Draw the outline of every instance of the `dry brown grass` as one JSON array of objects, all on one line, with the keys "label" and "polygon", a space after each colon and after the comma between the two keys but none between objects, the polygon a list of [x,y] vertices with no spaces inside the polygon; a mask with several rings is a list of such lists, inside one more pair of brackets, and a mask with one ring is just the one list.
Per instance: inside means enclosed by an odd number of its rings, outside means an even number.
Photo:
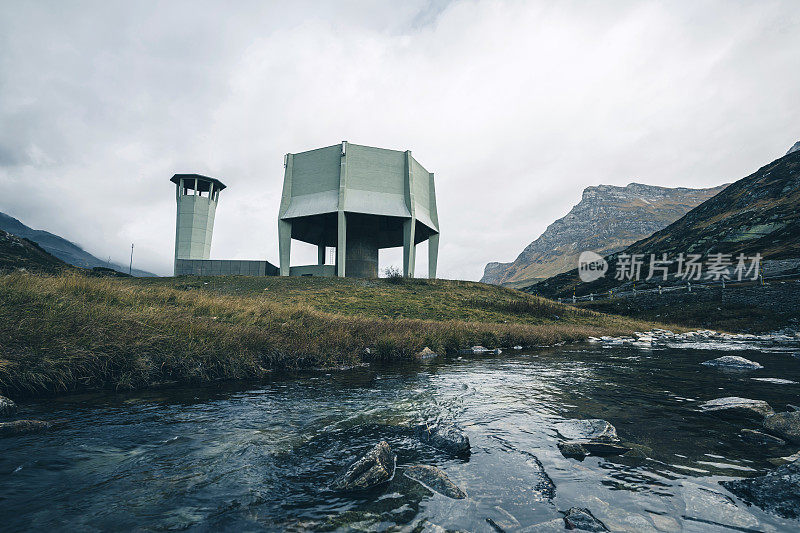
[{"label": "dry brown grass", "polygon": [[[295,280],[275,277],[267,281],[274,290],[266,291],[248,278],[228,278],[225,292],[200,280],[174,279],[154,281],[86,277],[81,275],[41,276],[20,273],[0,276],[0,391],[12,395],[49,393],[102,388],[128,389],[145,387],[166,382],[197,383],[223,379],[257,379],[276,369],[347,365],[361,362],[368,347],[375,358],[409,359],[426,345],[439,352],[451,352],[471,345],[500,346],[549,344],[603,334],[622,334],[652,326],[645,322],[576,309],[514,291],[477,284],[442,281],[402,284],[395,288],[382,284],[360,287],[361,297],[346,293],[352,282],[345,280]],[[385,306],[371,304],[360,310],[356,304],[371,294],[395,298],[394,305],[402,305],[403,315],[434,316],[438,319],[396,318],[383,313]],[[431,310],[431,302],[450,294],[443,311]],[[295,296],[290,298],[276,289],[282,285]],[[461,315],[480,318],[467,320],[450,318]],[[232,291],[238,285],[243,288],[241,295]]]}]

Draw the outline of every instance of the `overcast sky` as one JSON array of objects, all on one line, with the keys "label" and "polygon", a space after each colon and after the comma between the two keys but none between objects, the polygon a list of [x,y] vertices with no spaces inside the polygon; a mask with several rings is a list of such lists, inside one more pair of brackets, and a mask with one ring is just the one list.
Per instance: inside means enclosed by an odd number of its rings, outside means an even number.
[{"label": "overcast sky", "polygon": [[[79,243],[93,254],[126,263],[131,241],[136,243],[135,267],[171,275],[175,233],[174,172],[196,172],[221,178],[227,185],[217,211],[212,258],[267,259],[277,264],[277,217],[283,174],[283,155],[346,141],[413,152],[415,158],[435,174],[441,230],[439,277],[479,279],[487,261],[512,261],[523,248],[580,199],[583,187],[636,182],[668,186],[706,187],[737,180],[783,154],[800,136],[800,10],[796,1],[712,2],[477,1],[161,2],[27,2],[0,0],[0,211]],[[294,265],[316,261],[313,248],[295,243]],[[381,252],[381,267],[400,262],[400,251]],[[420,247],[417,271],[425,274],[426,247]]]}]

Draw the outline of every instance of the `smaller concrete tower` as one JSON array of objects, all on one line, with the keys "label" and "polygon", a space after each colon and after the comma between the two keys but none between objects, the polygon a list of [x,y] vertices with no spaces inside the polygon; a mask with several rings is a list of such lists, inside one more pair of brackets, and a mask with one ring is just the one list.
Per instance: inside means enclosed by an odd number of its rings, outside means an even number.
[{"label": "smaller concrete tower", "polygon": [[219,194],[226,186],[217,179],[196,174],[176,174],[169,180],[176,184],[177,217],[176,222],[175,257],[175,274],[178,274],[177,263],[178,259],[209,259],[216,208],[219,198]]}]

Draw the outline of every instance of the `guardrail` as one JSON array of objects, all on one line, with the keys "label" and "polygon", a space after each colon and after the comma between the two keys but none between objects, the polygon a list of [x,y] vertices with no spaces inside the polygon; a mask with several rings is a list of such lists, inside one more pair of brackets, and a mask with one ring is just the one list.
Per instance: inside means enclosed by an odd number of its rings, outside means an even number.
[{"label": "guardrail", "polygon": [[797,279],[800,283],[800,274],[796,273],[767,276],[760,275],[757,279],[738,281],[728,281],[723,278],[719,281],[694,283],[690,281],[676,285],[660,285],[654,288],[636,289],[634,285],[633,290],[616,290],[612,289],[603,292],[580,296],[574,296],[565,298],[561,297],[557,299],[559,303],[573,303],[603,299],[634,297],[641,294],[652,294],[656,293],[660,295],[667,292],[702,290],[713,288],[722,288],[758,285],[763,286],[770,281],[776,280]]}]

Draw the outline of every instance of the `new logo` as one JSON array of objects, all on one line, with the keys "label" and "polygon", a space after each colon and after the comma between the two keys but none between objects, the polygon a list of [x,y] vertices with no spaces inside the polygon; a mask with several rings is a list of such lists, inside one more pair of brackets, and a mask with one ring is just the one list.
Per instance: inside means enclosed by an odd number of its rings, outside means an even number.
[{"label": "new logo", "polygon": [[578,261],[578,271],[581,281],[586,282],[590,282],[598,279],[604,276],[608,269],[608,263],[603,257],[596,253],[591,251],[585,251],[580,254]]}]

